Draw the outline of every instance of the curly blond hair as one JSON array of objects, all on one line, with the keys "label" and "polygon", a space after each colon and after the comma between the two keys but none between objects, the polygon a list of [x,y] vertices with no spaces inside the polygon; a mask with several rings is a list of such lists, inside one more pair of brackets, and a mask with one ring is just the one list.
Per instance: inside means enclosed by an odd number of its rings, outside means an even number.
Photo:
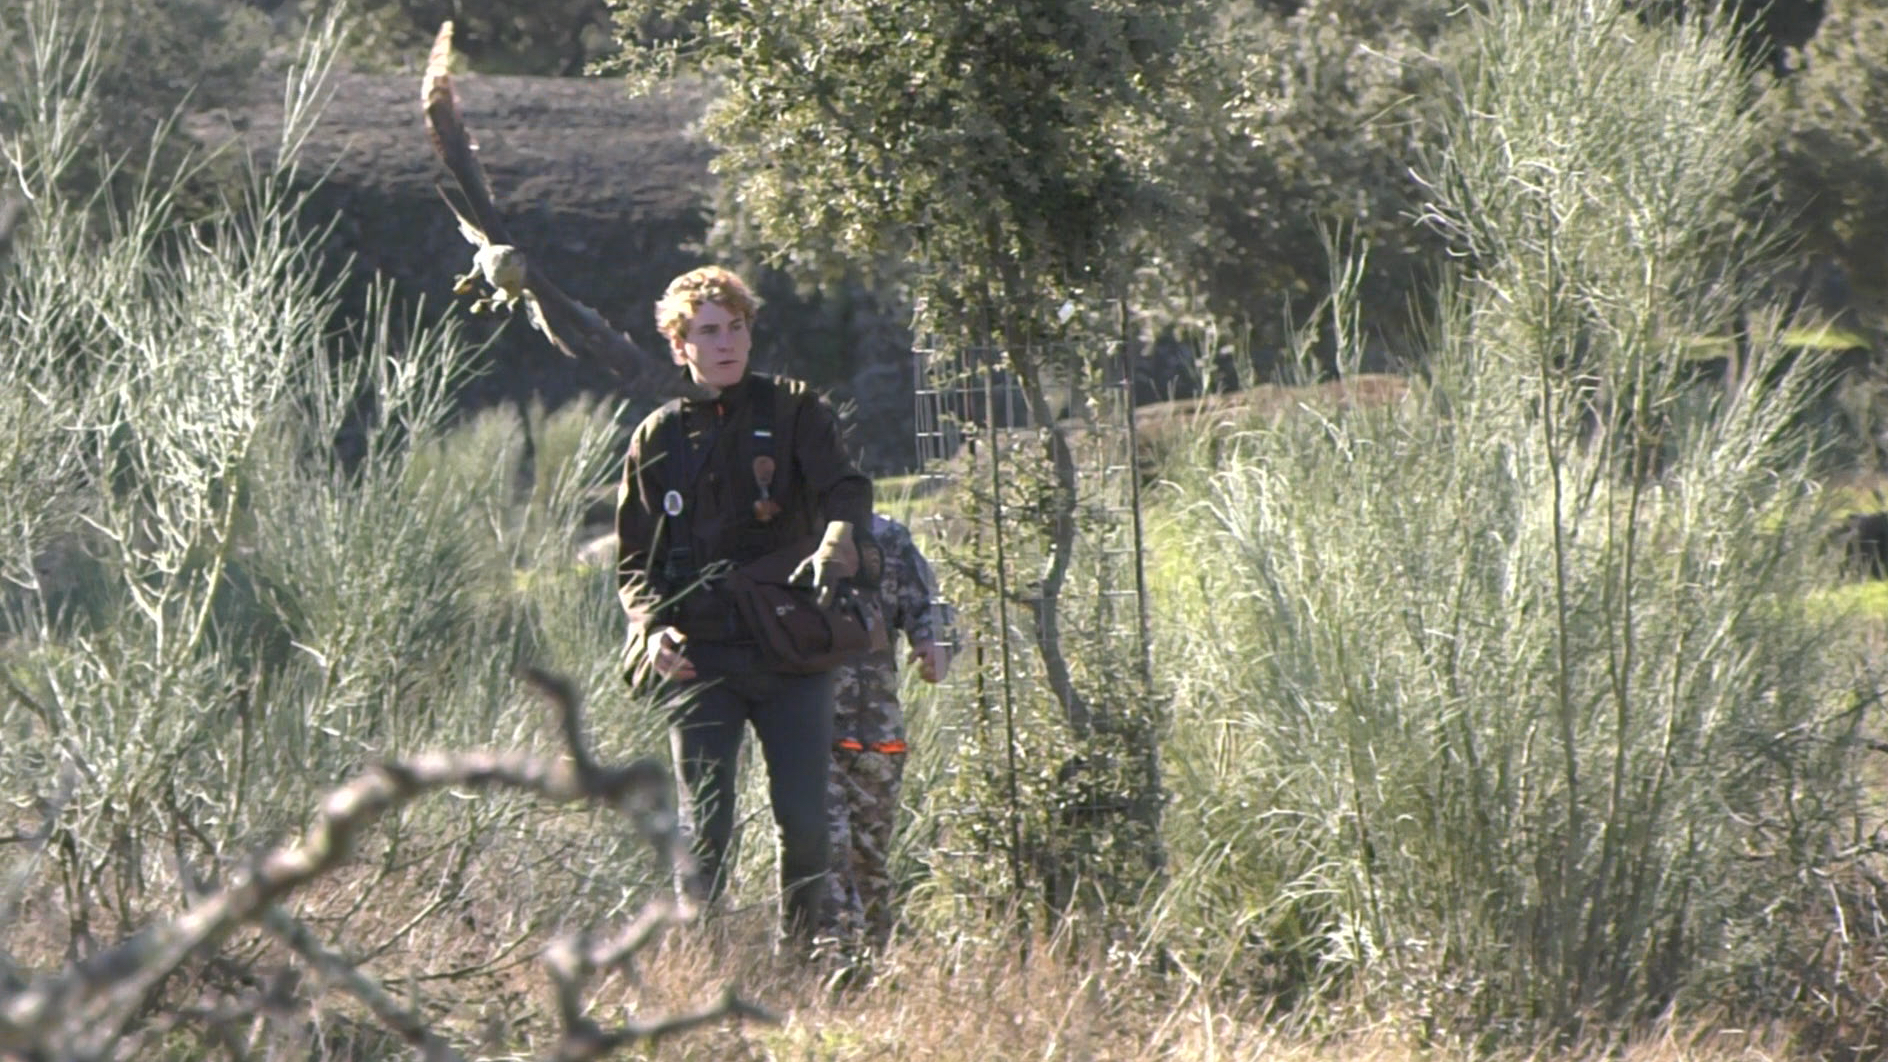
[{"label": "curly blond hair", "polygon": [[731,312],[740,315],[751,327],[759,307],[759,301],[738,275],[720,266],[705,266],[681,275],[671,281],[655,308],[656,322],[660,331],[678,348],[682,345],[690,321],[704,303],[712,302]]}]

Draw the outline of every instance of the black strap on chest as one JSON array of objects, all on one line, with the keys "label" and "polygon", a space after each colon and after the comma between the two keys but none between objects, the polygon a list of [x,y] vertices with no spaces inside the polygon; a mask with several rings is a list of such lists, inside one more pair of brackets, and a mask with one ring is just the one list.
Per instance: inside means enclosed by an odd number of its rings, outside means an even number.
[{"label": "black strap on chest", "polygon": [[[678,398],[663,406],[668,438],[665,445],[663,495],[659,502],[665,515],[663,537],[666,544],[660,580],[671,591],[692,583],[699,572],[699,559],[693,556],[691,527],[697,483],[719,439],[719,424],[712,422],[698,447],[688,435],[684,403]],[[762,503],[769,501],[774,478],[775,451],[774,424],[776,383],[769,375],[751,374],[746,384],[750,413],[749,434],[737,448],[743,465],[754,470]]]},{"label": "black strap on chest", "polygon": [[764,456],[770,459],[774,458],[774,438],[773,425],[775,410],[776,382],[770,375],[752,374],[747,385],[752,416],[749,440],[749,465],[754,457]]}]

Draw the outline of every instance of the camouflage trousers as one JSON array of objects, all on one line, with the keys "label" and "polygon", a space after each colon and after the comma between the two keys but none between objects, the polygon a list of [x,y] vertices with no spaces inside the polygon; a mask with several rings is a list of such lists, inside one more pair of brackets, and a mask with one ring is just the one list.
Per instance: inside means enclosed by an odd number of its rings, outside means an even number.
[{"label": "camouflage trousers", "polygon": [[893,886],[888,866],[905,760],[902,742],[892,746],[896,751],[845,747],[858,742],[844,742],[833,751],[829,783],[829,821],[831,825],[830,890],[827,933],[844,940],[882,948],[889,938],[895,921]]}]

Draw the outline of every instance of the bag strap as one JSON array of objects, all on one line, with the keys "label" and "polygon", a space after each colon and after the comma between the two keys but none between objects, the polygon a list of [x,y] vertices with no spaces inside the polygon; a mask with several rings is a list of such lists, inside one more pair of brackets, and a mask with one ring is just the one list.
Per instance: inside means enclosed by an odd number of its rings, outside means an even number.
[{"label": "bag strap", "polygon": [[764,374],[751,374],[748,386],[752,416],[746,465],[752,469],[758,492],[758,498],[753,508],[756,521],[766,524],[779,514],[781,507],[772,494],[777,468],[775,453],[774,420],[777,384],[772,377]]},{"label": "bag strap", "polygon": [[670,589],[684,585],[694,578],[694,571],[687,499],[699,468],[688,438],[682,399],[673,399],[661,408],[668,434],[663,462],[665,492],[660,502],[664,516],[662,530],[665,549],[660,581]]}]

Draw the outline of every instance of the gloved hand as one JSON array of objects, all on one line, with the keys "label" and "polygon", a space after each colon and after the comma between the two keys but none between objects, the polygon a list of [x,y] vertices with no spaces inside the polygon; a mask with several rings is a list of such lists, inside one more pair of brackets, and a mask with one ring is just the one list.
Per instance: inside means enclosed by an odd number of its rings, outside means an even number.
[{"label": "gloved hand", "polygon": [[656,675],[669,680],[679,682],[690,681],[697,677],[695,669],[683,654],[685,638],[672,627],[663,627],[651,633],[646,643],[647,664]]},{"label": "gloved hand", "polygon": [[817,602],[823,608],[831,604],[838,582],[855,574],[858,569],[858,552],[853,539],[853,525],[846,521],[831,521],[827,525],[818,547],[796,567],[789,577],[789,584],[810,586],[818,589]]},{"label": "gloved hand", "polygon": [[948,672],[953,657],[948,649],[933,642],[926,642],[912,648],[908,661],[919,665],[921,677],[928,683],[936,684],[942,680]]}]

